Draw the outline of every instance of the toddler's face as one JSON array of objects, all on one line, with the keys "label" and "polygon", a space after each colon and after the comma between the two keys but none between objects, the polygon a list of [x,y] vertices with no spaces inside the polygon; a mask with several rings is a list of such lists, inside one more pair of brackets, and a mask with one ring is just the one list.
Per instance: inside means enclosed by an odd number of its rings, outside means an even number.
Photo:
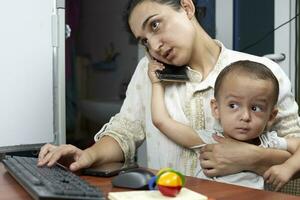
[{"label": "toddler's face", "polygon": [[274,119],[276,115],[276,111],[272,106],[273,90],[271,81],[265,80],[259,80],[247,77],[246,75],[237,76],[236,74],[233,75],[229,74],[224,80],[220,89],[218,101],[212,102],[212,111],[214,115],[219,121],[224,131],[224,135],[241,141],[250,141],[253,139],[258,137],[265,129],[268,123]]}]

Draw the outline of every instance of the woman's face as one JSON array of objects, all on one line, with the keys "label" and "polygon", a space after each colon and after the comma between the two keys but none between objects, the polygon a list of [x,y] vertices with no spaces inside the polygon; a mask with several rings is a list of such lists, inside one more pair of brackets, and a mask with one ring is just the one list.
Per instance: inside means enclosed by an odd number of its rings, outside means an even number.
[{"label": "woman's face", "polygon": [[188,64],[191,58],[193,49],[195,34],[195,28],[191,20],[195,13],[189,13],[184,9],[176,10],[169,5],[161,4],[150,1],[144,1],[136,6],[133,10],[129,18],[129,24],[134,36],[138,39],[140,43],[146,47],[153,58],[162,62],[169,64],[180,66]]}]

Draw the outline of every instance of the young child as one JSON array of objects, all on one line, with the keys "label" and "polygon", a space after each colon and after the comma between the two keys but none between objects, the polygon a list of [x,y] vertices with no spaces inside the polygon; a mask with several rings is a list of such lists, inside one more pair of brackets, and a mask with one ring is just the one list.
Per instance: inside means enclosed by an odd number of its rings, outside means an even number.
[{"label": "young child", "polygon": [[[251,61],[240,61],[233,63],[222,70],[219,75],[215,83],[214,94],[215,99],[211,99],[211,110],[214,117],[219,123],[223,130],[219,132],[207,130],[195,130],[186,124],[180,123],[170,118],[164,103],[164,88],[162,83],[157,78],[155,74],[155,70],[163,70],[164,66],[153,59],[149,64],[148,74],[152,84],[152,116],[153,124],[163,133],[178,144],[188,148],[201,144],[207,144],[216,143],[212,136],[215,134],[267,148],[273,148],[285,150],[294,153],[300,144],[299,140],[293,139],[285,139],[277,136],[276,132],[269,132],[267,131],[275,119],[278,111],[276,105],[278,97],[279,89],[278,81],[269,68],[259,63]],[[260,189],[264,189],[264,182],[263,177],[251,172],[240,172],[240,173],[219,177],[212,178],[213,180],[235,184]],[[285,178],[275,182],[274,173],[278,167],[289,165],[289,169],[295,166],[295,158],[298,152],[283,164],[278,166],[273,167],[264,174],[267,181],[275,186],[277,191],[286,181],[288,181],[296,170],[291,170]],[[195,175],[200,178],[211,179],[204,175],[199,164],[199,173]],[[281,173],[280,178],[284,175]]]}]

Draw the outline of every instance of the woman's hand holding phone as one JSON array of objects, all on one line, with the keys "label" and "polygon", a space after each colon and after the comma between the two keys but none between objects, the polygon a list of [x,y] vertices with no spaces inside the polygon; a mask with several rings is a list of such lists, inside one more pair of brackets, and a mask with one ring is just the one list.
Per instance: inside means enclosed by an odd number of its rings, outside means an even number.
[{"label": "woman's hand holding phone", "polygon": [[159,80],[157,76],[157,71],[161,71],[165,68],[163,64],[153,59],[147,54],[148,60],[149,58],[148,71],[148,75],[152,83],[152,84],[160,82],[160,78]]},{"label": "woman's hand holding phone", "polygon": [[185,66],[175,66],[167,64],[162,63],[152,58],[148,51],[146,49],[146,55],[149,61],[148,71],[148,75],[152,83],[157,83],[161,81],[176,82],[184,82],[189,81],[189,78],[187,74],[187,67]]}]

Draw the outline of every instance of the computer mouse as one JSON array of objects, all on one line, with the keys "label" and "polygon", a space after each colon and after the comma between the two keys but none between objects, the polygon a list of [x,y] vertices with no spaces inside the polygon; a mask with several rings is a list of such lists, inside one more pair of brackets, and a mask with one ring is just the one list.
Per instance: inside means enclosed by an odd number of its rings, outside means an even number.
[{"label": "computer mouse", "polygon": [[151,178],[151,177],[155,176],[151,171],[141,168],[136,168],[134,169],[127,170],[125,171],[121,171],[117,176],[112,179],[112,185],[116,187],[129,188],[131,189],[148,190],[148,182]]}]

